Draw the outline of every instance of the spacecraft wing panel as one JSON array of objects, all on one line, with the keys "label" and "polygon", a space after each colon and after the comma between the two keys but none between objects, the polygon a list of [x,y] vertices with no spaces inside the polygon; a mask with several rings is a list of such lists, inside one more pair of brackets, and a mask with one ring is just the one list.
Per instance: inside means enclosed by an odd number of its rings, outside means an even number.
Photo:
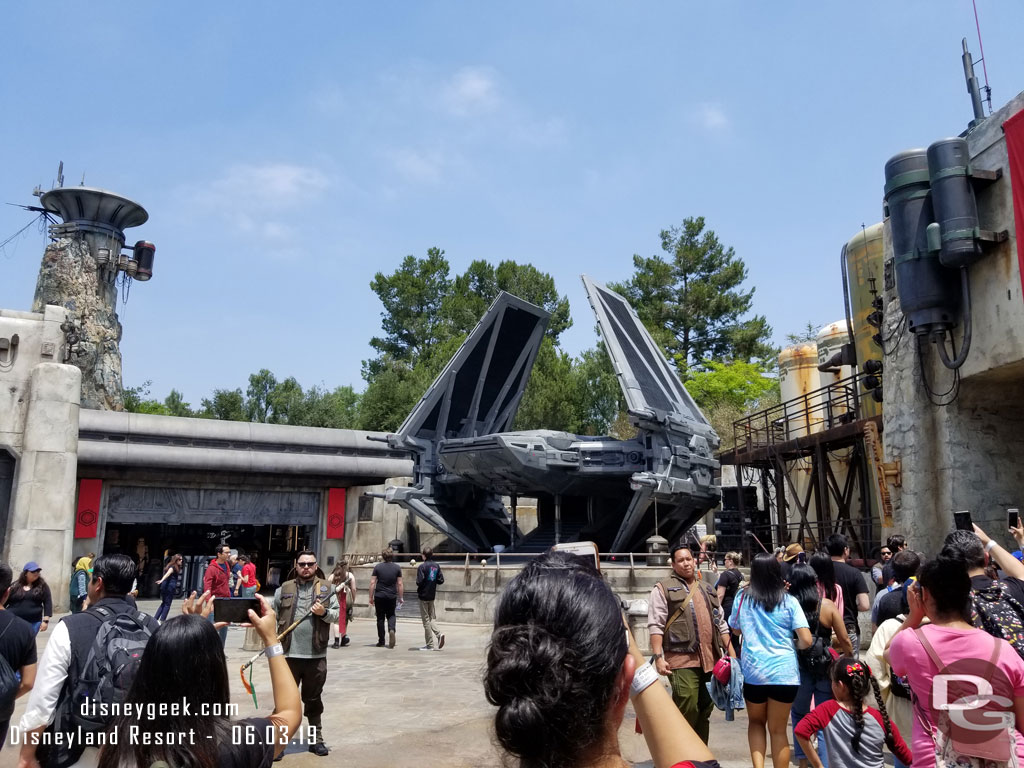
[{"label": "spacecraft wing panel", "polygon": [[633,309],[623,297],[584,275],[582,279],[604,341],[612,361],[630,412],[637,414],[654,411],[670,414],[705,425],[709,423],[699,409]]},{"label": "spacecraft wing panel", "polygon": [[512,423],[547,326],[549,315],[545,310],[502,291],[451,360],[430,387],[396,433],[400,436],[431,440],[468,437],[507,430]]}]

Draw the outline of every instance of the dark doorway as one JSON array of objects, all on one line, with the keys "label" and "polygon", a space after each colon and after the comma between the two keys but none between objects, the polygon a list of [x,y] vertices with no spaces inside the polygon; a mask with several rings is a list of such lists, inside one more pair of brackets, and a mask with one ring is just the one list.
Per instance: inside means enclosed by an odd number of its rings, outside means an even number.
[{"label": "dark doorway", "polygon": [[105,529],[103,554],[116,553],[127,554],[137,561],[140,567],[139,586],[140,598],[155,598],[160,594],[156,582],[162,575],[168,557],[173,554],[183,554],[183,576],[179,581],[179,596],[194,591],[201,592],[205,571],[218,546],[222,543],[253,559],[263,592],[271,591],[287,578],[298,551],[312,544],[314,526],[298,525],[230,525],[218,526],[198,524],[134,523],[109,523]]},{"label": "dark doorway", "polygon": [[13,494],[13,482],[15,466],[15,459],[5,450],[0,448],[0,552],[4,549],[9,520],[11,499]]}]

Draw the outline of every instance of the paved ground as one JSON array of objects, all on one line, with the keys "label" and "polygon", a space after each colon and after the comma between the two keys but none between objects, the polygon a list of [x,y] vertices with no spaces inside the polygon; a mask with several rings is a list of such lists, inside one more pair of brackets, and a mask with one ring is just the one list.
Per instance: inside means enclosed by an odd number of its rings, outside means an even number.
[{"label": "paved ground", "polygon": [[[349,631],[352,642],[347,648],[329,650],[329,670],[325,694],[325,738],[332,752],[324,759],[307,753],[305,745],[293,744],[280,764],[283,768],[308,768],[332,766],[359,768],[429,768],[436,766],[475,768],[501,765],[500,753],[492,744],[491,726],[494,709],[484,699],[481,680],[489,628],[476,625],[442,625],[447,637],[445,650],[432,653],[412,650],[423,643],[422,624],[417,620],[399,620],[396,649],[377,648],[374,623],[358,618]],[[253,654],[241,650],[245,630],[233,628],[229,631],[227,652],[233,703],[239,704],[239,717],[270,713],[272,706],[271,688],[265,661],[257,662],[254,681],[260,706],[258,711],[242,687],[237,670]],[[723,713],[715,712],[712,722],[712,749],[724,768],[744,768],[750,765],[746,739],[746,719],[741,711],[733,723],[725,723]],[[630,709],[619,736],[624,758],[640,765],[651,759],[642,737],[634,733],[635,719]],[[15,765],[15,750],[7,746],[0,754],[0,768]],[[141,601],[142,609],[155,610],[157,602]],[[13,722],[21,716],[25,699],[20,699]],[[45,632],[39,638],[40,650],[45,644]]]}]

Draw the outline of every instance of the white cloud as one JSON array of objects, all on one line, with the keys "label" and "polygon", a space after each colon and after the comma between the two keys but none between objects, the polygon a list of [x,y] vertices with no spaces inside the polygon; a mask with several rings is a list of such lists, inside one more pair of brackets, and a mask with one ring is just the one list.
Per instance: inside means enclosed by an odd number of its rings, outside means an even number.
[{"label": "white cloud", "polygon": [[443,168],[446,164],[442,153],[436,150],[422,151],[409,148],[398,148],[387,152],[386,154],[393,167],[403,177],[409,182],[436,184],[441,180]]},{"label": "white cloud", "polygon": [[493,111],[501,102],[498,90],[495,73],[491,68],[469,66],[459,69],[441,88],[441,100],[450,112],[461,117],[465,117]]},{"label": "white cloud", "polygon": [[221,217],[236,231],[268,240],[283,241],[291,239],[295,233],[294,228],[279,217],[282,211],[288,211],[314,203],[330,185],[328,177],[316,168],[289,163],[238,164],[225,170],[223,174],[198,191],[185,189],[183,193],[196,204],[213,214]]},{"label": "white cloud", "polygon": [[698,124],[704,129],[708,131],[717,132],[728,130],[731,126],[731,121],[720,105],[712,103],[705,103],[698,106],[694,114],[694,118]]},{"label": "white cloud", "polygon": [[238,165],[230,168],[218,179],[211,184],[209,193],[213,198],[236,208],[261,210],[296,207],[305,204],[315,198],[329,186],[328,178],[320,171],[310,167],[286,163],[268,163],[252,165]]}]

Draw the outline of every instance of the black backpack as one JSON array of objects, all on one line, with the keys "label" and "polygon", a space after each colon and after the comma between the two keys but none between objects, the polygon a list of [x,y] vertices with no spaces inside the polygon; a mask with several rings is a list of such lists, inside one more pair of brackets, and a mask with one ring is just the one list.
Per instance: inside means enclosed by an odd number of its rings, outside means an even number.
[{"label": "black backpack", "polygon": [[814,639],[812,644],[809,648],[798,650],[797,655],[799,666],[805,671],[818,678],[824,678],[828,676],[830,667],[834,658],[829,647],[823,638],[817,634],[820,624],[820,615],[821,601],[820,596],[815,611],[814,627],[811,631]]},{"label": "black backpack", "polygon": [[123,703],[126,699],[152,631],[148,627],[146,614],[133,611],[117,614],[102,606],[89,609],[100,616],[102,621],[76,681],[67,700],[70,707],[69,715],[72,726],[80,727],[84,732],[96,732],[104,729],[110,722],[109,714],[102,711],[103,707],[92,707],[93,704],[106,704],[108,711],[110,705]]},{"label": "black backpack", "polygon": [[981,589],[971,589],[972,623],[994,637],[1008,641],[1022,658],[1024,658],[1024,606],[1010,595],[1006,584],[1000,581],[993,581],[990,585]]},{"label": "black backpack", "polygon": [[[16,672],[4,656],[0,653],[0,709],[7,707],[13,703],[15,695],[20,687],[20,679]],[[0,640],[7,632],[14,621],[21,620],[12,616],[12,619],[0,634]]]}]

